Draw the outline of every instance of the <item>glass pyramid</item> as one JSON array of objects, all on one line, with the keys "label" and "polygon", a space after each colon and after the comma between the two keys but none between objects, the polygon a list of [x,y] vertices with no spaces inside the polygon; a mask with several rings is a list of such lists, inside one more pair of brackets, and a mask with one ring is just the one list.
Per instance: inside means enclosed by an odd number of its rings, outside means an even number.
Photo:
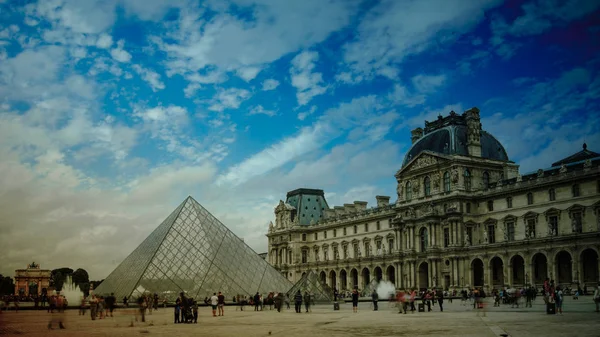
[{"label": "glass pyramid", "polygon": [[215,292],[221,291],[228,298],[238,295],[253,295],[257,292],[263,293],[272,292],[285,292],[291,288],[293,284],[285,278],[195,200],[190,196],[171,213],[93,292],[97,294],[114,293],[118,299],[131,296],[135,298],[143,293],[157,293],[161,299],[164,297],[173,302],[182,291],[188,296],[198,298],[210,297]]},{"label": "glass pyramid", "polygon": [[299,289],[303,296],[305,292],[311,293],[312,298],[315,302],[330,302],[334,300],[333,290],[319,278],[317,274],[312,271],[310,271],[302,277],[287,293],[292,300]]}]

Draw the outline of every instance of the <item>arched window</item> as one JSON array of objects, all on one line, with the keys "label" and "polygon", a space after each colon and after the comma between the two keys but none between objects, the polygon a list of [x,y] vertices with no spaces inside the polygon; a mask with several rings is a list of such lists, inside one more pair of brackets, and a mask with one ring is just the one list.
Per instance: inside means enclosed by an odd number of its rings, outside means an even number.
[{"label": "arched window", "polygon": [[427,250],[428,244],[428,233],[427,228],[423,227],[420,232],[421,251],[423,252]]},{"label": "arched window", "polygon": [[429,176],[426,176],[424,180],[424,186],[425,196],[430,196],[431,194],[431,185]]},{"label": "arched window", "polygon": [[532,205],[533,203],[533,195],[532,193],[528,193],[527,196],[527,203],[528,205]]},{"label": "arched window", "polygon": [[410,181],[406,183],[405,190],[405,199],[407,200],[411,200],[412,196],[412,188],[411,183]]},{"label": "arched window", "polygon": [[471,175],[469,170],[467,169],[465,169],[464,172],[464,184],[466,192],[471,190]]},{"label": "arched window", "polygon": [[489,188],[490,178],[489,174],[486,170],[483,174],[483,185],[485,189]]},{"label": "arched window", "polygon": [[448,171],[446,171],[443,176],[444,192],[449,192],[450,190],[450,175]]},{"label": "arched window", "polygon": [[556,196],[555,191],[555,190],[556,189],[552,188],[548,190],[549,197],[549,201],[555,201]]}]

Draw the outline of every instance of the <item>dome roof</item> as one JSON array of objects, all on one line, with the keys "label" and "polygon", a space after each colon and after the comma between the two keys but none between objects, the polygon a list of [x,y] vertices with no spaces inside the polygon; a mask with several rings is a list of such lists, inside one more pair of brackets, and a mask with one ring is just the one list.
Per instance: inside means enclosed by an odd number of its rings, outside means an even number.
[{"label": "dome roof", "polygon": [[[468,156],[467,139],[467,125],[450,125],[432,131],[426,134],[415,142],[406,154],[401,167],[406,166],[412,159],[417,157],[423,151],[430,151],[438,153],[452,155],[452,154]],[[506,151],[501,143],[493,136],[488,132],[481,130],[481,158],[505,161],[509,161]]]}]

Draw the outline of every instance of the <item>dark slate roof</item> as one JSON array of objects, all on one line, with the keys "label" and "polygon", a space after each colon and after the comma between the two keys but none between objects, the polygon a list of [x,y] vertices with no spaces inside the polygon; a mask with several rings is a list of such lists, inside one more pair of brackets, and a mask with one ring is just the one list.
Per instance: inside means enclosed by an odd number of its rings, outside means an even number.
[{"label": "dark slate roof", "polygon": [[[429,132],[414,143],[405,156],[402,166],[406,165],[421,152],[426,150],[443,154],[447,154],[468,155],[467,142],[467,126],[459,123],[453,125],[449,125]],[[481,131],[482,158],[506,161],[510,161],[506,152],[503,146],[496,138],[486,131]]]},{"label": "dark slate roof", "polygon": [[325,198],[323,190],[301,188],[288,192],[287,195],[286,203],[296,208],[300,226],[301,225],[309,225],[312,219],[315,223],[323,218],[324,210],[329,209],[329,207]]},{"label": "dark slate roof", "polygon": [[600,154],[587,150],[587,145],[585,142],[583,145],[583,150],[563,159],[552,164],[553,167],[557,166],[561,166],[563,164],[568,164],[577,162],[584,161],[587,159],[591,159],[595,158],[600,157]]}]

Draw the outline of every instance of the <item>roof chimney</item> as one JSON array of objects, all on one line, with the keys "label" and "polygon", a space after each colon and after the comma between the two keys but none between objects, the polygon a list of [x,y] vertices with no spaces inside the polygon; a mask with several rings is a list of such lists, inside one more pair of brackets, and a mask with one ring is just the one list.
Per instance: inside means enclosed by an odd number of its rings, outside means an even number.
[{"label": "roof chimney", "polygon": [[364,201],[354,201],[355,209],[358,211],[362,211],[366,210],[368,202]]},{"label": "roof chimney", "polygon": [[412,144],[413,144],[419,139],[423,136],[423,130],[421,127],[417,127],[417,128],[411,131],[411,136]]},{"label": "roof chimney", "polygon": [[389,201],[391,197],[389,196],[376,196],[377,206],[378,207],[384,207],[389,205]]}]

